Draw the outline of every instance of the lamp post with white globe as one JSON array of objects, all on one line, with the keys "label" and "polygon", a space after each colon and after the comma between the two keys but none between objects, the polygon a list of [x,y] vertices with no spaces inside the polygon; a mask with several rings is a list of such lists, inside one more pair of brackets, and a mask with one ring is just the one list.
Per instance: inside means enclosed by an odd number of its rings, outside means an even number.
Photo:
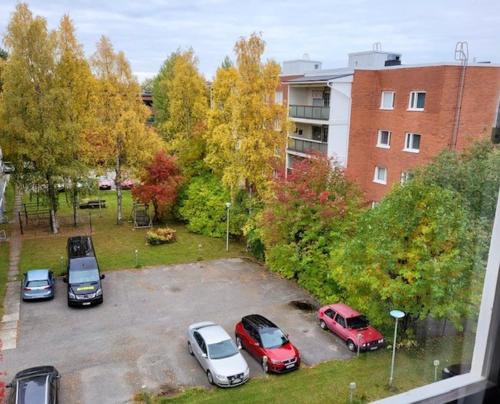
[{"label": "lamp post with white globe", "polygon": [[395,358],[396,342],[397,336],[398,320],[403,318],[405,317],[405,313],[399,310],[393,310],[389,313],[394,319],[395,317],[395,325],[393,343],[393,347],[391,364],[391,368],[389,382],[389,386],[392,386],[394,371]]},{"label": "lamp post with white globe", "polygon": [[230,202],[226,202],[226,204],[227,220],[226,239],[226,251],[230,250],[229,249],[229,228],[230,212],[231,204]]}]

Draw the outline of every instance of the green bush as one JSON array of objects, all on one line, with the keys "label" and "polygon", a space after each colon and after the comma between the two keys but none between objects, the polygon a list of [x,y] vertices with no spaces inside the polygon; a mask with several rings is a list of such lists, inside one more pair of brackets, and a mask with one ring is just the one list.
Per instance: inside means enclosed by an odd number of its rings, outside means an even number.
[{"label": "green bush", "polygon": [[147,232],[146,236],[146,240],[148,244],[153,245],[157,245],[162,244],[171,243],[176,241],[176,230],[166,227],[168,228],[160,228],[151,230]]},{"label": "green bush", "polygon": [[[181,192],[177,205],[174,212],[178,218],[186,222],[189,231],[213,237],[225,237],[226,233],[227,217],[227,212],[226,203],[231,201],[230,193],[223,185],[217,177],[211,174],[205,174],[203,175],[194,177],[186,184]],[[242,235],[242,228],[248,217],[248,212],[246,206],[246,196],[244,191],[240,191],[236,196],[230,209],[230,226],[229,231],[231,236],[236,238]]]}]

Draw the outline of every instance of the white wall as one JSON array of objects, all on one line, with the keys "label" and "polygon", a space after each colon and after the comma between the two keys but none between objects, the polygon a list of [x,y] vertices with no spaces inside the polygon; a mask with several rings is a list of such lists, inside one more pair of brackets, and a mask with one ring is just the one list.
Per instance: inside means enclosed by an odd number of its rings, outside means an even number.
[{"label": "white wall", "polygon": [[330,108],[329,133],[328,144],[328,156],[336,159],[338,163],[344,167],[348,166],[347,165],[350,120],[351,108],[351,92],[353,75],[340,79],[334,80],[331,85]]},{"label": "white wall", "polygon": [[372,51],[368,52],[350,53],[348,56],[348,66],[351,68],[370,68],[385,67],[385,60],[395,59],[396,56],[402,57],[400,56],[402,55],[394,53],[377,51]]},{"label": "white wall", "polygon": [[284,61],[282,68],[282,75],[301,75],[307,72],[321,69],[322,64],[320,61],[304,60],[293,60],[289,61]]}]

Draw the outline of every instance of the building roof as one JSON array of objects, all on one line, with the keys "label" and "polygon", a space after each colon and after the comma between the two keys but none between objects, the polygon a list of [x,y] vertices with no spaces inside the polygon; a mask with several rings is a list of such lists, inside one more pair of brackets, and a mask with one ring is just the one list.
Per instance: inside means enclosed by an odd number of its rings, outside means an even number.
[{"label": "building roof", "polygon": [[338,74],[318,75],[312,75],[284,81],[287,83],[296,84],[300,84],[305,83],[303,84],[314,83],[327,82],[332,80],[350,76],[353,74],[351,73],[346,73],[342,74]]},{"label": "building roof", "polygon": [[48,274],[49,270],[47,269],[34,269],[36,270],[31,270],[27,272],[27,279],[28,281],[47,280],[48,278]]}]

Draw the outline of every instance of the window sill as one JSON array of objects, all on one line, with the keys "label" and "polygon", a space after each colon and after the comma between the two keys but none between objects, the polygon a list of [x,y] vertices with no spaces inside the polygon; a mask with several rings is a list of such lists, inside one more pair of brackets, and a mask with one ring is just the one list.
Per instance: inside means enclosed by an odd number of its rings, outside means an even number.
[{"label": "window sill", "polygon": [[387,108],[385,107],[381,107],[378,109],[383,110],[394,110],[394,107]]},{"label": "window sill", "polygon": [[423,112],[426,110],[423,108],[408,108],[407,111],[410,112]]},{"label": "window sill", "polygon": [[410,153],[418,153],[421,151],[418,149],[402,149],[402,151]]},{"label": "window sill", "polygon": [[390,149],[390,145],[377,144],[376,147],[379,148],[386,149]]},{"label": "window sill", "polygon": [[385,185],[387,184],[387,181],[383,181],[375,179],[374,178],[373,182],[378,184]]}]

